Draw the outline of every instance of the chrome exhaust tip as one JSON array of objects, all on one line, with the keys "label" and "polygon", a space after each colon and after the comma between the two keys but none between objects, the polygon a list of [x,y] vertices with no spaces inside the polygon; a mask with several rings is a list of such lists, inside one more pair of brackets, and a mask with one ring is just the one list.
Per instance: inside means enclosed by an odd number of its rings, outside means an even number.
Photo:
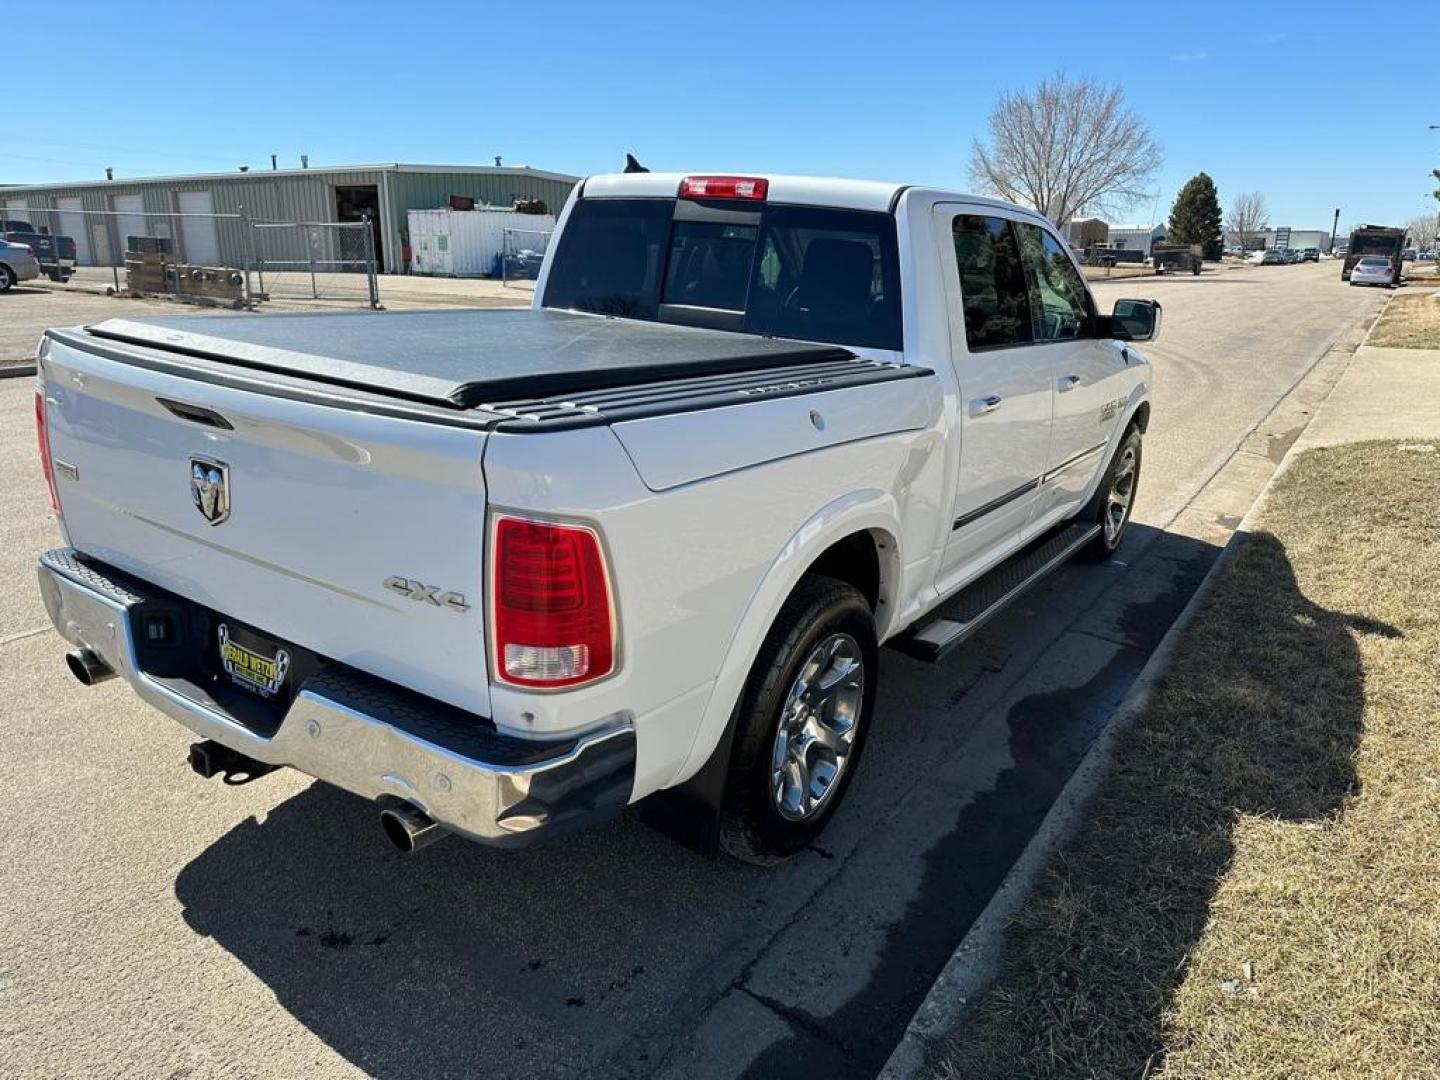
[{"label": "chrome exhaust tip", "polygon": [[85,686],[93,686],[114,677],[116,673],[90,648],[80,648],[67,653],[65,658],[67,666],[76,679]]},{"label": "chrome exhaust tip", "polygon": [[395,848],[404,853],[411,853],[448,835],[447,831],[419,808],[409,803],[399,803],[383,810],[380,815],[382,830]]}]

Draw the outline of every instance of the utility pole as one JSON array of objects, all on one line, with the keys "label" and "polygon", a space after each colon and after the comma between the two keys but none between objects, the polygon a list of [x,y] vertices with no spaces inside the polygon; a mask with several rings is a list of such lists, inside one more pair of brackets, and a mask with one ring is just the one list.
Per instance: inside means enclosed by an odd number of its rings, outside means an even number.
[{"label": "utility pole", "polygon": [[1334,219],[1332,223],[1332,230],[1329,251],[1333,254],[1336,239],[1336,235],[1338,228],[1338,222],[1341,211],[1339,207],[1334,210]]}]

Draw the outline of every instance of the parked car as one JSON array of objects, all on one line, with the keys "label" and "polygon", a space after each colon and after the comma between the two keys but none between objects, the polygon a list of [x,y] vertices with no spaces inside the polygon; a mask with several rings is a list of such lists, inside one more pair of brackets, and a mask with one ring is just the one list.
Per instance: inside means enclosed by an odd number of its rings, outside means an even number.
[{"label": "parked car", "polygon": [[1436,253],[1432,251],[1420,251],[1417,256],[1417,261],[1424,262],[1434,261],[1436,257]]},{"label": "parked car", "polygon": [[34,253],[43,273],[55,282],[66,282],[73,276],[77,259],[75,242],[72,237],[52,235],[35,230],[27,220],[0,220],[0,236],[7,240],[28,245]]},{"label": "parked car", "polygon": [[1384,256],[1363,256],[1352,266],[1349,280],[1351,285],[1382,285],[1389,286],[1394,284],[1396,273],[1394,263]]},{"label": "parked car", "polygon": [[1318,248],[1308,247],[1299,251],[1299,261],[1304,262],[1313,262],[1318,263],[1320,259],[1320,253]]},{"label": "parked car", "polygon": [[32,249],[26,244],[0,240],[0,293],[6,292],[17,282],[33,279],[39,276],[40,270],[39,264]]},{"label": "parked car", "polygon": [[1403,228],[1376,226],[1365,224],[1352,231],[1345,247],[1345,256],[1342,266],[1341,280],[1348,280],[1353,266],[1362,257],[1371,256],[1388,258],[1399,276],[1402,265],[1402,254],[1405,244],[1407,233]]},{"label": "parked car", "polygon": [[408,851],[447,833],[511,847],[587,825],[635,802],[696,848],[769,864],[809,845],[842,802],[870,733],[882,642],[934,661],[1069,557],[1107,560],[1127,535],[1150,413],[1151,366],[1135,345],[1159,332],[1160,305],[1130,298],[1101,313],[1065,242],[1043,216],[1008,203],[919,187],[812,178],[647,173],[593,177],[574,189],[527,310],[288,315],[284,320],[158,316],[48,332],[39,352],[37,416],[44,473],[69,546],[40,558],[40,589],[81,683],[123,676],[141,697],[196,733],[192,768],[244,782],[285,764],[376,801],[388,837]]},{"label": "parked car", "polygon": [[1280,249],[1267,249],[1263,251],[1255,254],[1259,257],[1253,259],[1260,265],[1281,265],[1285,264],[1289,261],[1284,252]]}]

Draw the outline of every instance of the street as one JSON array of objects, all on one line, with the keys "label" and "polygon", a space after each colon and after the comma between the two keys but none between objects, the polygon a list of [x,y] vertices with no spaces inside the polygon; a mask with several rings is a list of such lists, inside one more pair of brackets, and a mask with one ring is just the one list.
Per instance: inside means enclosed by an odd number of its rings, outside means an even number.
[{"label": "street", "polygon": [[69,674],[34,585],[35,555],[59,542],[36,457],[30,378],[0,381],[0,774],[0,856],[9,911],[0,925],[0,1030],[10,1075],[596,1076],[875,1075],[932,982],[1246,509],[1265,456],[1225,474],[1228,501],[1201,497],[1242,441],[1258,430],[1280,453],[1299,432],[1292,416],[1268,430],[1273,409],[1332,348],[1352,343],[1386,293],[1343,286],[1334,262],[1091,283],[1102,311],[1120,297],[1156,297],[1165,307],[1161,339],[1146,347],[1156,378],[1135,527],[1114,564],[1068,567],[938,666],[886,652],[874,729],[860,774],[822,844],[775,871],[700,859],[628,815],[594,832],[532,851],[494,852],[452,839],[405,858],[383,841],[373,806],[290,772],[243,787],[200,781],[184,763],[190,734],[145,706],[118,679],[86,691]]}]

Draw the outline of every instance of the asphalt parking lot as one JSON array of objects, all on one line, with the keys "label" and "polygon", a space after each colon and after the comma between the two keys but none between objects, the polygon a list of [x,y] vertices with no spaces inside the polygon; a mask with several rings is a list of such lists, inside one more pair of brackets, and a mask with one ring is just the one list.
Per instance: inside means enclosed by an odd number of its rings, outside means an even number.
[{"label": "asphalt parking lot", "polygon": [[[7,1075],[606,1076],[874,1076],[941,967],[1216,554],[1266,456],[1234,469],[1231,455],[1248,434],[1288,446],[1299,414],[1271,410],[1332,346],[1343,347],[1384,296],[1342,286],[1333,263],[1092,284],[1103,308],[1120,296],[1155,296],[1165,305],[1163,338],[1151,348],[1157,378],[1135,529],[1115,564],[1067,569],[940,665],[887,653],[868,759],[821,846],[772,871],[698,859],[629,816],[553,847],[498,853],[451,840],[406,858],[388,848],[371,805],[291,773],[278,773],[242,788],[201,781],[185,766],[186,732],[140,704],[118,680],[87,691],[70,678],[33,583],[34,556],[58,542],[35,455],[31,379],[0,380],[0,783],[8,795],[0,807],[0,1037]],[[1215,495],[1217,473],[1229,479],[1227,502]]]}]

